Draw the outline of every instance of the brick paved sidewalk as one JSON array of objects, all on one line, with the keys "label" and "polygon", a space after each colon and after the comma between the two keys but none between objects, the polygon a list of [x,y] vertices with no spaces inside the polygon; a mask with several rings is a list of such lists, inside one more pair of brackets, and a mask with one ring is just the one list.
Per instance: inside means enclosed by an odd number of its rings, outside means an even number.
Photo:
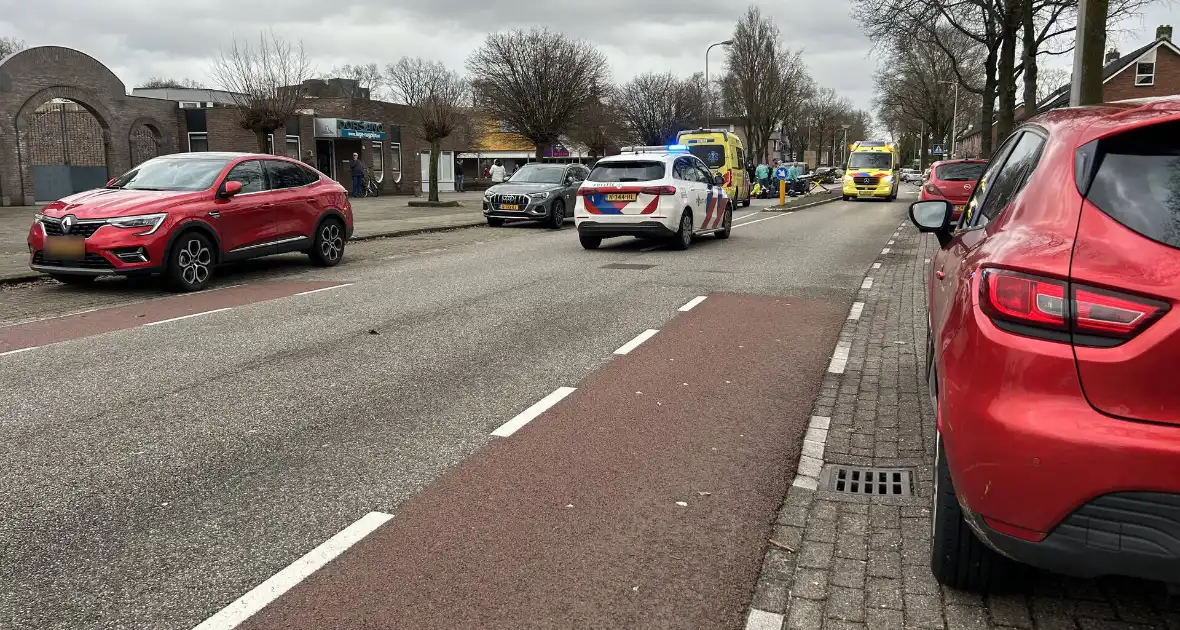
[{"label": "brick paved sidewalk", "polygon": [[[1164,585],[1123,579],[1079,580],[1030,570],[1029,583],[1008,594],[980,596],[938,586],[930,572],[932,475],[935,439],[933,412],[926,398],[923,368],[926,336],[925,267],[938,243],[917,233],[907,222],[891,237],[866,277],[842,332],[814,408],[797,475],[779,513],[747,619],[746,630],[801,630],[933,628],[965,629],[1010,628],[1053,630],[1180,628],[1180,598],[1167,596]],[[913,497],[865,497],[827,491],[821,480],[823,473],[837,466],[866,466],[907,469],[915,473]]]}]

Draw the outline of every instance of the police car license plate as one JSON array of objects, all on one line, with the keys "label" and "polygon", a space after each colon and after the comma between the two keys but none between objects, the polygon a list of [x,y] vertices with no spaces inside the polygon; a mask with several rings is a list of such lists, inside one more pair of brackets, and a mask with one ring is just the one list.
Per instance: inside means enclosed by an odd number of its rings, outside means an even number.
[{"label": "police car license plate", "polygon": [[609,202],[634,202],[637,198],[637,193],[608,193],[605,199]]},{"label": "police car license plate", "polygon": [[520,211],[520,204],[501,204],[500,207],[501,210]]},{"label": "police car license plate", "polygon": [[75,260],[84,258],[85,254],[85,240],[79,237],[57,236],[47,236],[44,249],[46,258],[61,260]]}]

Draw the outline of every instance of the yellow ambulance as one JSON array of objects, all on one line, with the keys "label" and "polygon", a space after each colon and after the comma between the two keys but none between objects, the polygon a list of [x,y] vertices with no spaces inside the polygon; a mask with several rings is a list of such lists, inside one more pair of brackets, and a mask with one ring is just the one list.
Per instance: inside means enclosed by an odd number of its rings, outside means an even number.
[{"label": "yellow ambulance", "polygon": [[746,168],[747,157],[743,141],[735,134],[726,130],[708,129],[697,129],[678,132],[677,145],[681,145],[707,165],[713,173],[724,178],[724,188],[728,196],[743,207],[751,206],[751,184]]},{"label": "yellow ambulance", "polygon": [[863,198],[883,198],[887,200],[893,200],[897,198],[900,181],[900,154],[895,144],[878,140],[856,141],[851,147],[842,185],[843,200]]}]

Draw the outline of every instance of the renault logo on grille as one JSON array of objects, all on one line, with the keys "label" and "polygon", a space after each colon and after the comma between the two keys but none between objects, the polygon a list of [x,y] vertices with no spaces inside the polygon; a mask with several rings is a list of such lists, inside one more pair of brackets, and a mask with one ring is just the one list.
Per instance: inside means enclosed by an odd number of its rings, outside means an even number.
[{"label": "renault logo on grille", "polygon": [[61,228],[63,234],[68,234],[76,222],[76,216],[72,215],[66,215],[61,221]]}]

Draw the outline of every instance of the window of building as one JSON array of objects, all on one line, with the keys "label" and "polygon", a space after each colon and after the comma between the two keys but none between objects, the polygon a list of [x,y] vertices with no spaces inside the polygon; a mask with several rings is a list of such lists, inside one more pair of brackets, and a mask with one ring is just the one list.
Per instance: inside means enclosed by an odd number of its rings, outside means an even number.
[{"label": "window of building", "polygon": [[373,142],[370,153],[371,159],[371,167],[377,182],[383,181],[383,157],[382,142]]},{"label": "window of building", "polygon": [[1150,86],[1154,85],[1155,67],[1155,62],[1137,62],[1136,69],[1135,86]]},{"label": "window of building", "polygon": [[209,151],[207,133],[200,133],[188,132],[189,152],[205,152]]},{"label": "window of building", "polygon": [[401,170],[401,147],[399,143],[390,143],[390,159],[389,170],[395,174],[400,174]]},{"label": "window of building", "polygon": [[198,109],[203,107],[201,102],[179,101],[179,107],[183,109]]},{"label": "window of building", "polygon": [[301,149],[300,139],[298,135],[286,135],[286,156],[296,160],[300,159]]}]

